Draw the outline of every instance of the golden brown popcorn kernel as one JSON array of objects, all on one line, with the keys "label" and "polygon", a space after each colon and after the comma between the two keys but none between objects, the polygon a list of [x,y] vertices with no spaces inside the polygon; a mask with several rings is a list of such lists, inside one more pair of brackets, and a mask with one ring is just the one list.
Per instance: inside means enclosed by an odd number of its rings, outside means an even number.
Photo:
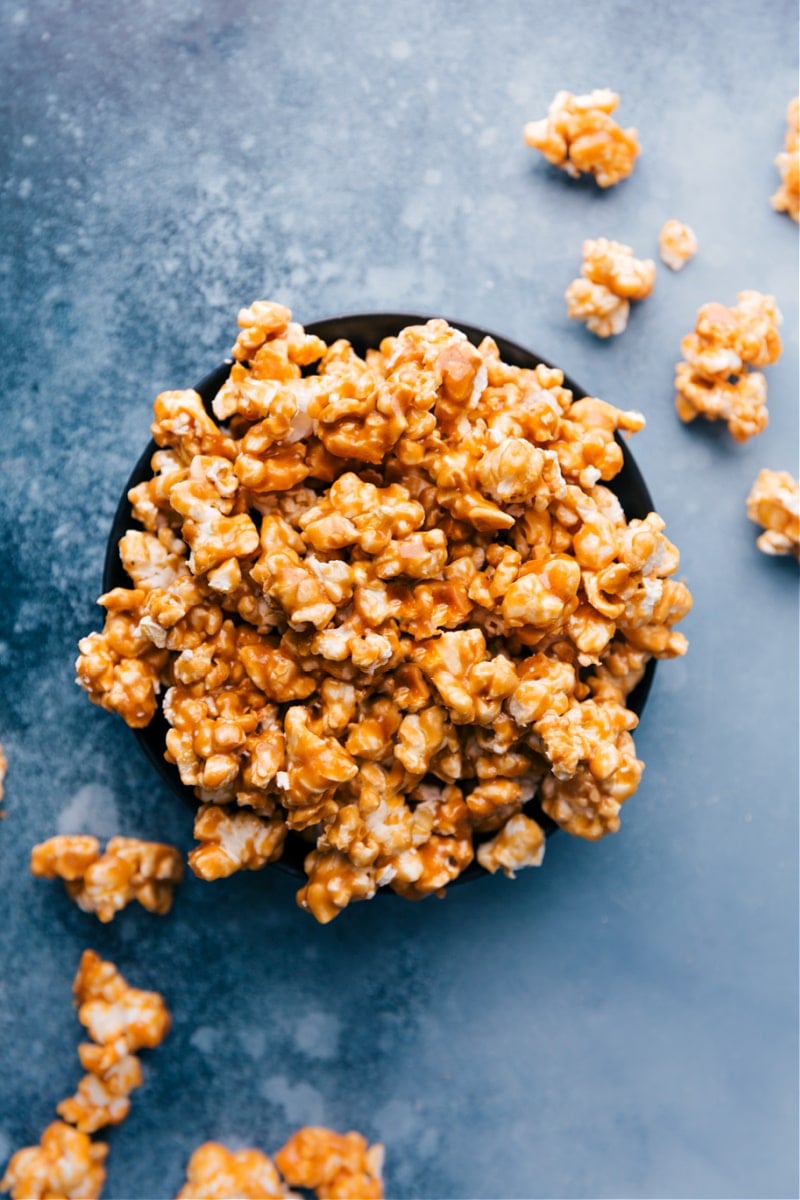
[{"label": "golden brown popcorn kernel", "polygon": [[168,661],[167,652],[155,646],[140,628],[145,602],[145,592],[117,588],[100,597],[98,602],[106,608],[107,614],[103,631],[92,633],[79,641],[80,655],[76,662],[77,682],[87,693],[91,701],[109,711],[119,713],[130,727],[141,728],[149,724],[156,711],[162,672]]},{"label": "golden brown popcorn kernel", "polygon": [[603,338],[622,333],[626,327],[629,313],[629,301],[641,300],[650,295],[654,284],[656,267],[652,260],[639,260],[634,257],[631,247],[605,238],[585,240],[582,247],[583,257],[580,277],[570,284],[565,294],[568,316],[585,322],[590,331]]},{"label": "golden brown popcorn kernel", "polygon": [[638,786],[644,766],[635,756],[635,747],[630,734],[624,731],[618,735],[616,746],[609,747],[619,764],[606,778],[598,778],[587,765],[582,767],[569,779],[559,779],[553,774],[546,775],[542,783],[542,808],[561,828],[574,835],[590,840],[597,840],[609,833],[617,832],[620,824],[619,813],[622,803],[633,794]]},{"label": "golden brown popcorn kernel", "polygon": [[308,882],[296,893],[299,907],[311,912],[319,923],[326,924],[336,917],[350,903],[356,900],[369,899],[375,894],[376,884],[371,872],[353,865],[345,854],[335,850],[321,851],[315,850],[308,855],[304,864]]},{"label": "golden brown popcorn kernel", "polygon": [[97,1074],[116,1063],[127,1054],[144,1047],[152,1048],[160,1044],[171,1028],[171,1017],[160,993],[130,987],[113,963],[102,960],[94,951],[85,950],[73,986],[79,1020],[98,1047],[86,1057],[81,1056],[84,1067]]},{"label": "golden brown popcorn kernel", "polygon": [[690,226],[675,219],[668,219],[659,233],[659,251],[662,261],[672,270],[676,272],[682,269],[686,264],[697,253],[698,245],[697,237]]},{"label": "golden brown popcorn kernel", "polygon": [[101,1194],[106,1174],[104,1163],[108,1152],[108,1146],[99,1142],[92,1142],[87,1135],[59,1121],[47,1126],[38,1145],[18,1150],[10,1160],[0,1186],[1,1190],[10,1191],[12,1200],[97,1200]]},{"label": "golden brown popcorn kernel", "polygon": [[30,870],[36,876],[50,878],[60,877],[64,880],[69,894],[83,911],[95,913],[102,922],[108,922],[123,908],[134,899],[151,912],[164,914],[171,908],[174,886],[183,878],[183,866],[179,852],[171,846],[132,838],[114,837],[108,843],[105,851],[101,856],[98,839],[81,835],[60,835],[34,846],[31,856]]},{"label": "golden brown popcorn kernel", "polygon": [[183,464],[189,465],[196,455],[212,455],[232,459],[235,453],[232,439],[219,428],[205,410],[202,399],[195,390],[162,392],[154,403],[155,420],[151,426],[152,437],[159,446],[172,449]]},{"label": "golden brown popcorn kernel", "polygon": [[136,1055],[125,1055],[100,1074],[88,1073],[81,1080],[75,1095],[60,1102],[57,1106],[58,1115],[83,1133],[92,1133],[103,1127],[121,1123],[130,1111],[130,1093],[142,1083],[141,1065]]},{"label": "golden brown popcorn kernel", "polygon": [[320,1200],[383,1200],[382,1175],[384,1148],[379,1144],[369,1146],[365,1138],[355,1132],[340,1134],[321,1127],[305,1127],[294,1134],[274,1156],[276,1165],[291,1186],[312,1189]]},{"label": "golden brown popcorn kernel", "polygon": [[203,805],[198,811],[194,827],[194,836],[201,844],[189,854],[188,860],[192,871],[199,877],[208,881],[226,877],[241,869],[258,870],[267,863],[277,860],[281,855],[286,834],[286,826],[281,818],[264,818],[254,813],[237,810],[230,811],[217,805]]},{"label": "golden brown popcorn kernel", "polygon": [[515,872],[525,867],[541,865],[545,851],[545,837],[544,832],[537,822],[521,813],[510,818],[494,838],[478,847],[477,856],[480,865],[493,874],[501,868],[508,878],[514,878]]},{"label": "golden brown popcorn kernel", "polygon": [[800,220],[800,101],[795,97],[790,103],[787,110],[787,130],[785,138],[785,149],[776,157],[775,162],[781,176],[781,184],[771,199],[772,207],[779,212],[787,212],[796,222]]},{"label": "golden brown popcorn kernel", "polygon": [[542,153],[549,162],[576,178],[582,173],[591,173],[600,187],[605,188],[618,183],[632,172],[640,148],[635,128],[623,130],[611,116],[619,104],[619,96],[608,89],[598,89],[588,94],[577,96],[567,91],[558,92],[551,103],[546,118],[526,124],[523,131],[525,143]]},{"label": "golden brown popcorn kernel", "polygon": [[758,548],[767,555],[782,555],[791,554],[800,559],[800,485],[789,472],[761,469],[747,499],[747,514],[750,520],[764,527],[764,531],[757,539]]},{"label": "golden brown popcorn kernel", "polygon": [[729,308],[717,303],[705,304],[698,312],[695,330],[682,340],[681,349],[685,360],[676,365],[676,408],[680,419],[688,424],[700,414],[710,420],[725,420],[735,440],[743,442],[763,430],[768,422],[766,380],[761,372],[750,368],[772,365],[780,356],[782,347],[778,328],[783,320],[773,297],[753,291],[739,292],[737,305]]},{"label": "golden brown popcorn kernel", "polygon": [[276,1168],[268,1156],[255,1149],[230,1151],[218,1143],[207,1141],[193,1152],[187,1168],[187,1180],[177,1195],[176,1200],[290,1200],[291,1195],[286,1188]]}]

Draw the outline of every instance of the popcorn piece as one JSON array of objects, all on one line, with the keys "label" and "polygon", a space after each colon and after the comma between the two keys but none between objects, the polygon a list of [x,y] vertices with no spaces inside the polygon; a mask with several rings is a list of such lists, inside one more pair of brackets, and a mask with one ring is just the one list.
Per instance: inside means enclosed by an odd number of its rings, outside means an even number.
[{"label": "popcorn piece", "polygon": [[659,250],[662,261],[673,271],[680,271],[696,253],[698,248],[697,238],[690,226],[675,219],[668,219],[659,234]]},{"label": "popcorn piece", "polygon": [[0,1185],[0,1190],[10,1191],[12,1200],[97,1200],[101,1193],[106,1175],[104,1164],[108,1151],[107,1145],[91,1141],[87,1135],[61,1122],[53,1122],[43,1133],[39,1145],[21,1149],[12,1156]]},{"label": "popcorn piece", "polygon": [[31,856],[30,869],[35,876],[46,878],[62,878],[71,897],[83,911],[95,913],[102,922],[111,921],[118,912],[134,899],[150,912],[164,914],[171,908],[173,888],[183,878],[183,865],[178,851],[167,845],[130,838],[116,837],[111,839],[102,855],[97,838],[81,835],[61,835],[34,846]]},{"label": "popcorn piece", "polygon": [[292,1194],[286,1188],[276,1168],[269,1157],[257,1150],[247,1149],[231,1152],[217,1142],[206,1142],[193,1152],[187,1168],[187,1180],[177,1195],[176,1200],[291,1200]]},{"label": "popcorn piece", "polygon": [[581,276],[570,284],[565,294],[569,317],[584,321],[590,331],[603,338],[622,333],[627,325],[630,300],[642,300],[651,294],[655,278],[655,265],[652,260],[637,260],[629,246],[603,238],[584,240]]},{"label": "popcorn piece", "polygon": [[384,1149],[380,1144],[369,1146],[365,1138],[354,1132],[339,1134],[321,1127],[305,1127],[294,1134],[275,1156],[276,1165],[291,1186],[312,1189],[320,1200],[379,1200],[383,1197],[382,1176]]},{"label": "popcorn piece", "polygon": [[114,1065],[127,1055],[143,1047],[152,1048],[160,1044],[170,1030],[170,1016],[161,994],[130,987],[112,963],[104,961],[93,951],[85,950],[73,986],[79,1020],[96,1044],[94,1048],[84,1048],[83,1065],[97,1074]]},{"label": "popcorn piece", "polygon": [[567,91],[558,92],[549,106],[547,118],[526,124],[523,133],[526,144],[540,151],[548,161],[564,170],[575,179],[582,173],[591,173],[600,187],[607,188],[627,177],[632,171],[640,149],[636,129],[623,130],[611,116],[619,104],[619,96],[608,89],[597,89],[588,94],[577,96]]},{"label": "popcorn piece", "polygon": [[776,157],[775,162],[781,176],[781,184],[771,199],[772,207],[779,212],[786,212],[796,221],[800,221],[800,100],[794,98],[790,103],[787,110],[787,130],[785,140],[785,149]]},{"label": "popcorn piece", "polygon": [[698,312],[695,330],[683,339],[681,347],[685,360],[676,365],[676,409],[681,420],[687,423],[702,415],[711,420],[725,420],[735,440],[742,442],[762,431],[769,420],[766,408],[767,390],[764,375],[749,368],[769,366],[780,357],[782,347],[778,328],[783,320],[773,297],[753,291],[745,291],[738,294],[738,304],[731,308],[715,303],[704,305]]},{"label": "popcorn piece", "polygon": [[495,837],[479,846],[477,856],[480,865],[493,874],[501,867],[507,877],[514,878],[515,871],[530,866],[539,866],[543,860],[545,849],[545,838],[543,830],[537,822],[520,813],[510,818]]},{"label": "popcorn piece", "polygon": [[[200,801],[191,866],[204,879],[216,879],[278,859],[289,831],[307,840],[306,881],[297,902],[323,923],[385,886],[412,900],[443,891],[472,861],[484,834],[494,837],[483,858],[508,871],[536,852],[525,809],[541,785],[566,828],[592,838],[617,827],[619,805],[638,778],[626,698],[652,656],[673,657],[687,648],[675,626],[692,604],[687,588],[674,578],[679,559],[656,513],[630,522],[608,486],[624,465],[620,435],[642,429],[644,418],[588,396],[576,401],[557,368],[509,366],[490,337],[477,346],[441,319],[409,327],[359,356],[345,340],[327,347],[304,331],[281,305],[259,302],[242,312],[231,374],[207,412],[195,392],[167,394],[156,402],[154,477],[131,492],[131,503],[144,528],[124,535],[119,550],[134,587],[110,594],[106,629],[82,644],[81,679],[93,699],[141,726],[153,715],[162,688],[167,757]],[[602,239],[586,242],[582,287],[607,290],[620,310],[653,287],[654,265],[634,259],[629,248]],[[88,1082],[73,1100],[113,1117],[126,1095],[104,1078],[104,1094]],[[756,362],[774,351],[768,325],[750,306],[751,333],[735,342]],[[83,889],[99,866],[78,864],[71,886]],[[96,895],[109,902],[118,893],[102,878]]]},{"label": "popcorn piece", "polygon": [[64,1100],[57,1107],[58,1115],[78,1128],[81,1133],[91,1133],[109,1124],[119,1124],[130,1110],[129,1094],[142,1083],[141,1065],[134,1052],[143,1047],[151,1048],[159,1045],[170,1029],[170,1015],[159,993],[130,988],[112,963],[103,961],[91,950],[84,953],[73,985],[79,1020],[87,1029],[93,1041],[79,1046],[79,1057],[87,1074],[81,1079],[76,1094]]},{"label": "popcorn piece", "polygon": [[[103,1127],[121,1123],[129,1113],[130,1107],[129,1093],[142,1084],[141,1066],[136,1055],[126,1055],[99,1074],[90,1072],[81,1079],[76,1094],[58,1104],[57,1111],[60,1116],[83,1133],[92,1133]],[[82,1061],[88,1051],[95,1051],[97,1047],[81,1046],[79,1052],[83,1051]],[[90,1054],[87,1061],[93,1061]]]},{"label": "popcorn piece", "polygon": [[762,469],[759,474],[747,498],[747,514],[750,520],[764,527],[764,531],[757,539],[758,548],[767,555],[781,555],[792,554],[800,560],[800,485],[788,472]]},{"label": "popcorn piece", "polygon": [[194,826],[194,835],[201,844],[189,854],[189,865],[197,876],[208,881],[226,877],[241,869],[256,870],[280,857],[287,829],[280,818],[265,819],[254,813],[226,809],[215,805],[204,805],[199,809]]}]

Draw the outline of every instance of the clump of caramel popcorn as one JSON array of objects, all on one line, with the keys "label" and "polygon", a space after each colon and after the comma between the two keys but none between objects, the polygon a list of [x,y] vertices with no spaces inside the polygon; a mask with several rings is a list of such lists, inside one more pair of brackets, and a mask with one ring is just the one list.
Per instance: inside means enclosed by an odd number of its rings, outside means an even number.
[{"label": "clump of caramel popcorn", "polygon": [[779,170],[782,183],[771,199],[772,207],[779,212],[786,212],[796,221],[800,221],[800,100],[794,98],[790,103],[787,110],[787,130],[785,138],[785,149],[775,158],[775,163]]},{"label": "clump of caramel popcorn", "polygon": [[583,321],[591,332],[602,338],[622,333],[627,325],[631,300],[643,300],[652,293],[656,269],[653,260],[637,260],[630,246],[603,238],[585,240],[582,247],[583,258],[580,277],[572,281],[565,293],[569,318]]},{"label": "clump of caramel popcorn", "polygon": [[[78,676],[92,699],[137,726],[160,697],[167,724],[166,755],[201,802],[190,866],[209,881],[279,859],[288,835],[306,841],[306,875],[297,901],[323,923],[385,886],[412,900],[440,893],[476,859],[487,869],[510,872],[541,860],[541,830],[527,809],[537,797],[554,820],[580,837],[597,838],[618,828],[620,806],[636,789],[642,769],[631,735],[637,719],[625,704],[650,659],[684,654],[687,642],[674,628],[692,605],[687,587],[674,579],[680,560],[657,513],[629,521],[609,485],[624,465],[619,435],[641,429],[644,418],[591,397],[575,399],[557,368],[508,366],[488,336],[477,346],[441,319],[406,328],[361,356],[343,339],[329,346],[304,331],[281,305],[259,302],[241,311],[231,374],[206,412],[196,392],[167,392],[155,401],[153,475],[129,494],[140,527],[123,535],[119,553],[132,584],[106,596],[107,628],[83,640]],[[650,290],[653,266],[602,240],[587,244],[588,271],[627,299]]]},{"label": "clump of caramel popcorn", "polygon": [[309,1190],[321,1200],[383,1200],[382,1180],[383,1148],[380,1144],[370,1146],[359,1133],[340,1134],[322,1127],[305,1127],[294,1134],[272,1160],[259,1150],[247,1149],[233,1152],[216,1142],[205,1143],[192,1154],[187,1170],[187,1180],[175,1200],[293,1200],[297,1194],[289,1190],[290,1186]]},{"label": "clump of caramel popcorn", "polygon": [[659,235],[659,250],[662,261],[673,271],[680,271],[696,253],[698,248],[697,238],[690,226],[675,219],[668,219],[664,225]]},{"label": "clump of caramel popcorn", "polygon": [[622,129],[611,115],[619,105],[619,96],[608,89],[597,89],[588,94],[577,96],[567,91],[559,91],[549,106],[547,117],[524,125],[523,136],[527,145],[540,151],[548,161],[574,178],[586,173],[592,174],[601,188],[608,188],[631,174],[640,148],[636,128]]},{"label": "clump of caramel popcorn", "polygon": [[737,305],[729,308],[717,303],[706,304],[698,311],[695,330],[682,339],[681,348],[685,360],[676,365],[676,409],[681,420],[687,423],[701,415],[710,420],[725,420],[735,441],[743,442],[762,431],[768,423],[766,379],[761,371],[750,369],[767,366],[777,361],[782,350],[778,328],[783,320],[773,297],[754,291],[739,292]]},{"label": "clump of caramel popcorn", "polygon": [[765,530],[757,539],[758,548],[767,555],[793,555],[800,560],[800,485],[789,472],[762,469],[759,474],[747,498],[747,514],[749,519],[762,526]]},{"label": "clump of caramel popcorn", "polygon": [[33,847],[30,863],[31,872],[38,877],[63,879],[68,893],[83,911],[94,913],[104,923],[111,921],[118,912],[134,899],[150,912],[165,914],[171,908],[174,886],[183,878],[183,864],[179,852],[169,845],[116,836],[108,841],[105,852],[101,854],[99,840],[89,835],[59,835]]},{"label": "clump of caramel popcorn", "polygon": [[91,1141],[87,1135],[61,1122],[54,1122],[43,1132],[39,1145],[22,1148],[12,1156],[0,1185],[0,1190],[9,1191],[13,1200],[97,1200],[102,1191],[106,1173],[104,1164],[108,1151],[107,1144]]},{"label": "clump of caramel popcorn", "polygon": [[135,1052],[142,1048],[153,1048],[163,1040],[170,1028],[170,1015],[160,994],[130,987],[112,963],[104,961],[93,951],[85,950],[73,986],[79,1019],[92,1040],[79,1046],[80,1061],[87,1073],[80,1082],[76,1094],[57,1105],[59,1115],[84,1133],[91,1133],[106,1125],[120,1123],[130,1110],[130,1092],[142,1083],[141,1067]]}]

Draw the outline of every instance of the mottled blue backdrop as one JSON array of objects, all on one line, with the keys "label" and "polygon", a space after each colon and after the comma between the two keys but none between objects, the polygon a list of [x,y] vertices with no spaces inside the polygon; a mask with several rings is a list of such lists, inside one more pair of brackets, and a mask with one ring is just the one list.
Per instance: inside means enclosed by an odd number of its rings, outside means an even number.
[{"label": "mottled blue backdrop", "polygon": [[[272,1149],[303,1122],[358,1129],[386,1143],[390,1197],[797,1197],[797,575],[795,564],[760,556],[743,502],[761,466],[797,470],[797,226],[769,209],[788,101],[796,89],[796,6],[788,0],[729,0],[724,4],[438,0],[263,2],[256,0],[1,0],[2,146],[0,549],[0,738],[10,759],[0,851],[5,902],[0,937],[0,1159],[36,1138],[79,1076],[70,983],[85,945],[111,956],[135,984],[163,989],[175,1016],[172,1036],[149,1056],[129,1120],[110,1134],[108,1197],[173,1197],[192,1148],[209,1137]],[[189,879],[166,920],[128,909],[108,928],[76,910],[59,886],[29,878],[29,846],[59,830],[146,835],[191,845],[191,817],[156,780],[122,722],[92,707],[72,682],[76,640],[94,626],[107,528],[123,484],[146,439],[153,395],[198,381],[230,348],[238,306],[262,295],[289,303],[300,321],[369,308],[437,311],[502,332],[560,364],[588,390],[648,417],[633,445],[696,597],[687,658],[661,667],[636,743],[648,767],[619,835],[595,846],[558,835],[540,871],[477,883],[416,906],[393,899],[357,906],[325,929],[294,908],[292,881],[273,870],[208,886]],[[752,288],[774,293],[785,315],[785,356],[768,372],[770,427],[741,447],[721,427],[679,425],[673,409],[672,368],[699,304]],[[624,336],[602,344],[566,318],[563,298],[587,235],[619,238],[652,257],[661,224],[672,215],[692,223],[700,254],[679,276],[660,268],[654,295],[635,310]],[[618,89],[623,123],[638,125],[643,151],[633,177],[608,192],[568,180],[522,144],[522,123],[543,114],[555,90]]]}]

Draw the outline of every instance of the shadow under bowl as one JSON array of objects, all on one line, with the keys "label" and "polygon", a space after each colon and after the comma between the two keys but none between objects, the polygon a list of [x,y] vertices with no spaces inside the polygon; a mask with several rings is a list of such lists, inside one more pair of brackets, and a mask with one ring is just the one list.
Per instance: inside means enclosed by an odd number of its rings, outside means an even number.
[{"label": "shadow under bowl", "polygon": [[[340,315],[305,325],[306,331],[329,343],[344,337],[361,357],[370,348],[376,348],[384,338],[397,335],[405,326],[425,323],[431,316],[400,313]],[[132,587],[132,582],[122,566],[117,546],[126,530],[143,528],[133,519],[128,491],[151,476],[150,460],[158,447],[152,439],[145,448],[127,481],[113,520],[106,551],[103,574],[103,592],[118,587]],[[192,790],[181,782],[177,767],[164,758],[168,726],[160,705],[156,715],[147,727],[133,731],[142,750],[161,778],[180,799],[194,808],[199,803]],[[623,469],[607,486],[616,494],[628,519],[642,519],[655,508],[645,482],[626,443],[617,435],[623,454]],[[537,354],[493,332],[457,321],[448,321],[476,345],[489,335],[497,343],[502,360],[516,367],[533,368],[539,364],[553,365]],[[297,834],[290,833],[286,841],[283,857],[273,865],[299,878],[304,876],[303,861],[312,846]],[[228,377],[233,360],[226,360],[194,386],[209,410],[213,399]],[[639,716],[644,710],[657,662],[651,658],[640,682],[628,698],[627,705]],[[549,837],[558,827],[540,808],[537,796],[523,810],[540,823]],[[474,861],[450,886],[488,874]],[[571,390],[576,401],[589,394],[566,375],[563,384]]]}]

